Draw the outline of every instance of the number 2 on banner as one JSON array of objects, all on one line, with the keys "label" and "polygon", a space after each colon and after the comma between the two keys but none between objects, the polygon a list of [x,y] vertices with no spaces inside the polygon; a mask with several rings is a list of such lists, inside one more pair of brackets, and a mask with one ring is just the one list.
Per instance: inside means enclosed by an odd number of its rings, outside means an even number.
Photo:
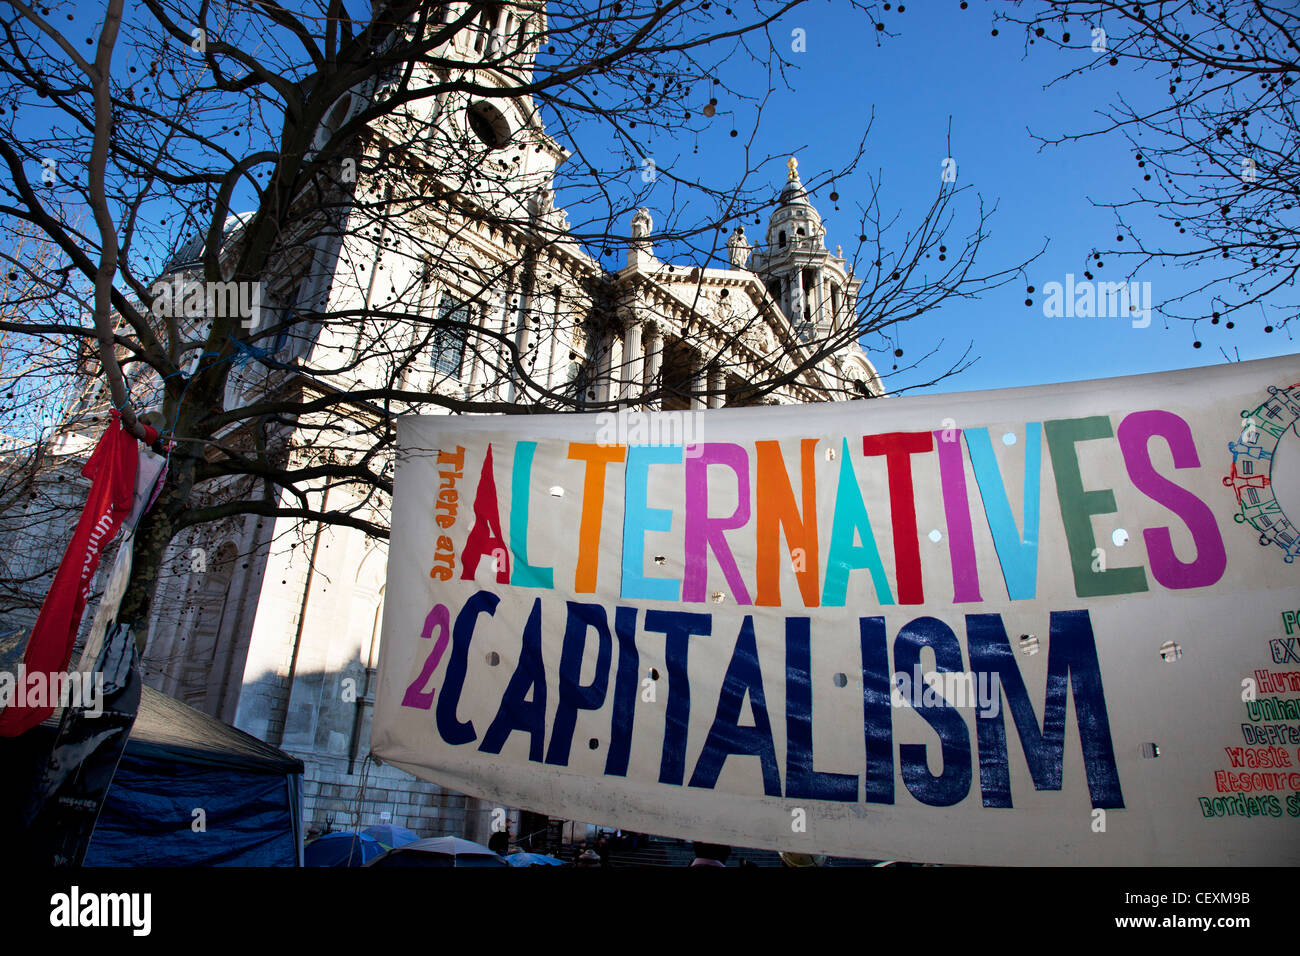
[{"label": "number 2 on banner", "polygon": [[440,630],[439,636],[427,658],[419,675],[407,688],[402,701],[403,706],[426,710],[431,707],[435,692],[432,687],[426,691],[422,690],[429,682],[447,646],[450,633],[450,614],[446,605],[438,604],[432,609],[427,617],[421,633],[421,638],[430,639],[435,628]]}]

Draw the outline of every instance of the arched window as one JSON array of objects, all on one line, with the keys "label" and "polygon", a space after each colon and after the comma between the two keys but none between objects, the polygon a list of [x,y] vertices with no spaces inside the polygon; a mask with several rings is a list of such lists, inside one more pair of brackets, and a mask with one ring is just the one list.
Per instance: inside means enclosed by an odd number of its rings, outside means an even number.
[{"label": "arched window", "polygon": [[430,361],[434,371],[453,376],[460,376],[467,336],[467,328],[473,319],[470,305],[446,293],[439,306],[437,319],[440,324],[433,330]]},{"label": "arched window", "polygon": [[787,243],[786,232],[783,230],[778,233],[778,246],[783,249]]}]

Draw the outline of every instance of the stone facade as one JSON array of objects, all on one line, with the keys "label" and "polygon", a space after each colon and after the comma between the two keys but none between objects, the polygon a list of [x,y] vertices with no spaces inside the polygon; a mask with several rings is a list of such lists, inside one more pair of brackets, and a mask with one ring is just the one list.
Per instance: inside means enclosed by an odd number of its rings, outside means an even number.
[{"label": "stone facade", "polygon": [[[360,198],[370,190],[402,187],[378,174],[357,182],[357,201],[334,241],[312,241],[294,284],[268,288],[270,300],[334,315],[352,310],[366,318],[354,325],[331,324],[276,343],[281,360],[327,370],[343,354],[385,335],[409,352],[420,330],[377,315],[385,309],[468,317],[471,333],[416,349],[422,361],[395,374],[382,357],[328,377],[330,386],[350,390],[396,380],[406,388],[478,401],[550,394],[582,403],[635,402],[644,391],[662,388],[661,409],[753,404],[746,385],[802,362],[814,341],[851,327],[857,286],[843,259],[826,251],[824,228],[792,163],[772,214],[764,247],[753,248],[740,230],[728,242],[729,269],[660,262],[655,253],[651,210],[635,213],[625,265],[612,275],[567,236],[567,214],[555,208],[550,177],[568,155],[542,129],[529,103],[484,102],[448,95],[371,131],[372,152],[417,135],[429,142],[481,142],[499,175],[473,189],[429,160],[428,182],[448,185],[449,199],[371,222]],[[307,524],[297,519],[246,516],[200,526],[173,542],[145,661],[146,682],[304,759],[307,824],[338,829],[391,821],[426,836],[452,834],[486,842],[494,807],[377,764],[367,757],[386,569],[386,545],[353,528]],[[763,401],[819,401],[882,395],[877,373],[850,334],[842,346]],[[272,373],[252,363],[232,374],[228,402],[240,403],[293,385],[293,371]],[[346,487],[320,486],[323,508],[349,506],[383,520],[384,502],[363,500]],[[316,451],[309,431],[277,433],[289,462],[307,461]],[[504,364],[504,342],[513,342],[532,380],[524,383]],[[173,271],[192,269],[200,247],[178,252]],[[342,102],[334,119],[342,124],[356,104]],[[370,88],[354,94],[360,102],[383,91]],[[510,810],[511,831],[518,834],[519,815]]]}]

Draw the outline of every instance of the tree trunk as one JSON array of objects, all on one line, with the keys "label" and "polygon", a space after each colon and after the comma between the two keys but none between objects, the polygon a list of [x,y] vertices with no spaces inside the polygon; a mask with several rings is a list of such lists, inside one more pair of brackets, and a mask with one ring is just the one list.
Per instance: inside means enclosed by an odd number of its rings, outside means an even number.
[{"label": "tree trunk", "polygon": [[188,507],[192,485],[193,461],[184,459],[179,461],[173,457],[163,488],[154,507],[141,517],[135,533],[131,576],[117,613],[117,622],[131,628],[136,640],[139,656],[143,659],[148,641],[150,617],[166,549],[180,527],[180,519]]}]

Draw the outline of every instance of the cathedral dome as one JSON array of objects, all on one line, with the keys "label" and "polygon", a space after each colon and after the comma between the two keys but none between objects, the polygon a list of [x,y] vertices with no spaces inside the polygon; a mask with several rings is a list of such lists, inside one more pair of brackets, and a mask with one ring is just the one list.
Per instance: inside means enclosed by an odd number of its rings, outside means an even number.
[{"label": "cathedral dome", "polygon": [[[181,245],[164,266],[163,273],[167,274],[176,270],[201,266],[206,247],[206,233],[196,231],[185,243]],[[223,251],[232,237],[238,234],[254,215],[251,210],[229,216],[223,225],[222,240]]]}]

